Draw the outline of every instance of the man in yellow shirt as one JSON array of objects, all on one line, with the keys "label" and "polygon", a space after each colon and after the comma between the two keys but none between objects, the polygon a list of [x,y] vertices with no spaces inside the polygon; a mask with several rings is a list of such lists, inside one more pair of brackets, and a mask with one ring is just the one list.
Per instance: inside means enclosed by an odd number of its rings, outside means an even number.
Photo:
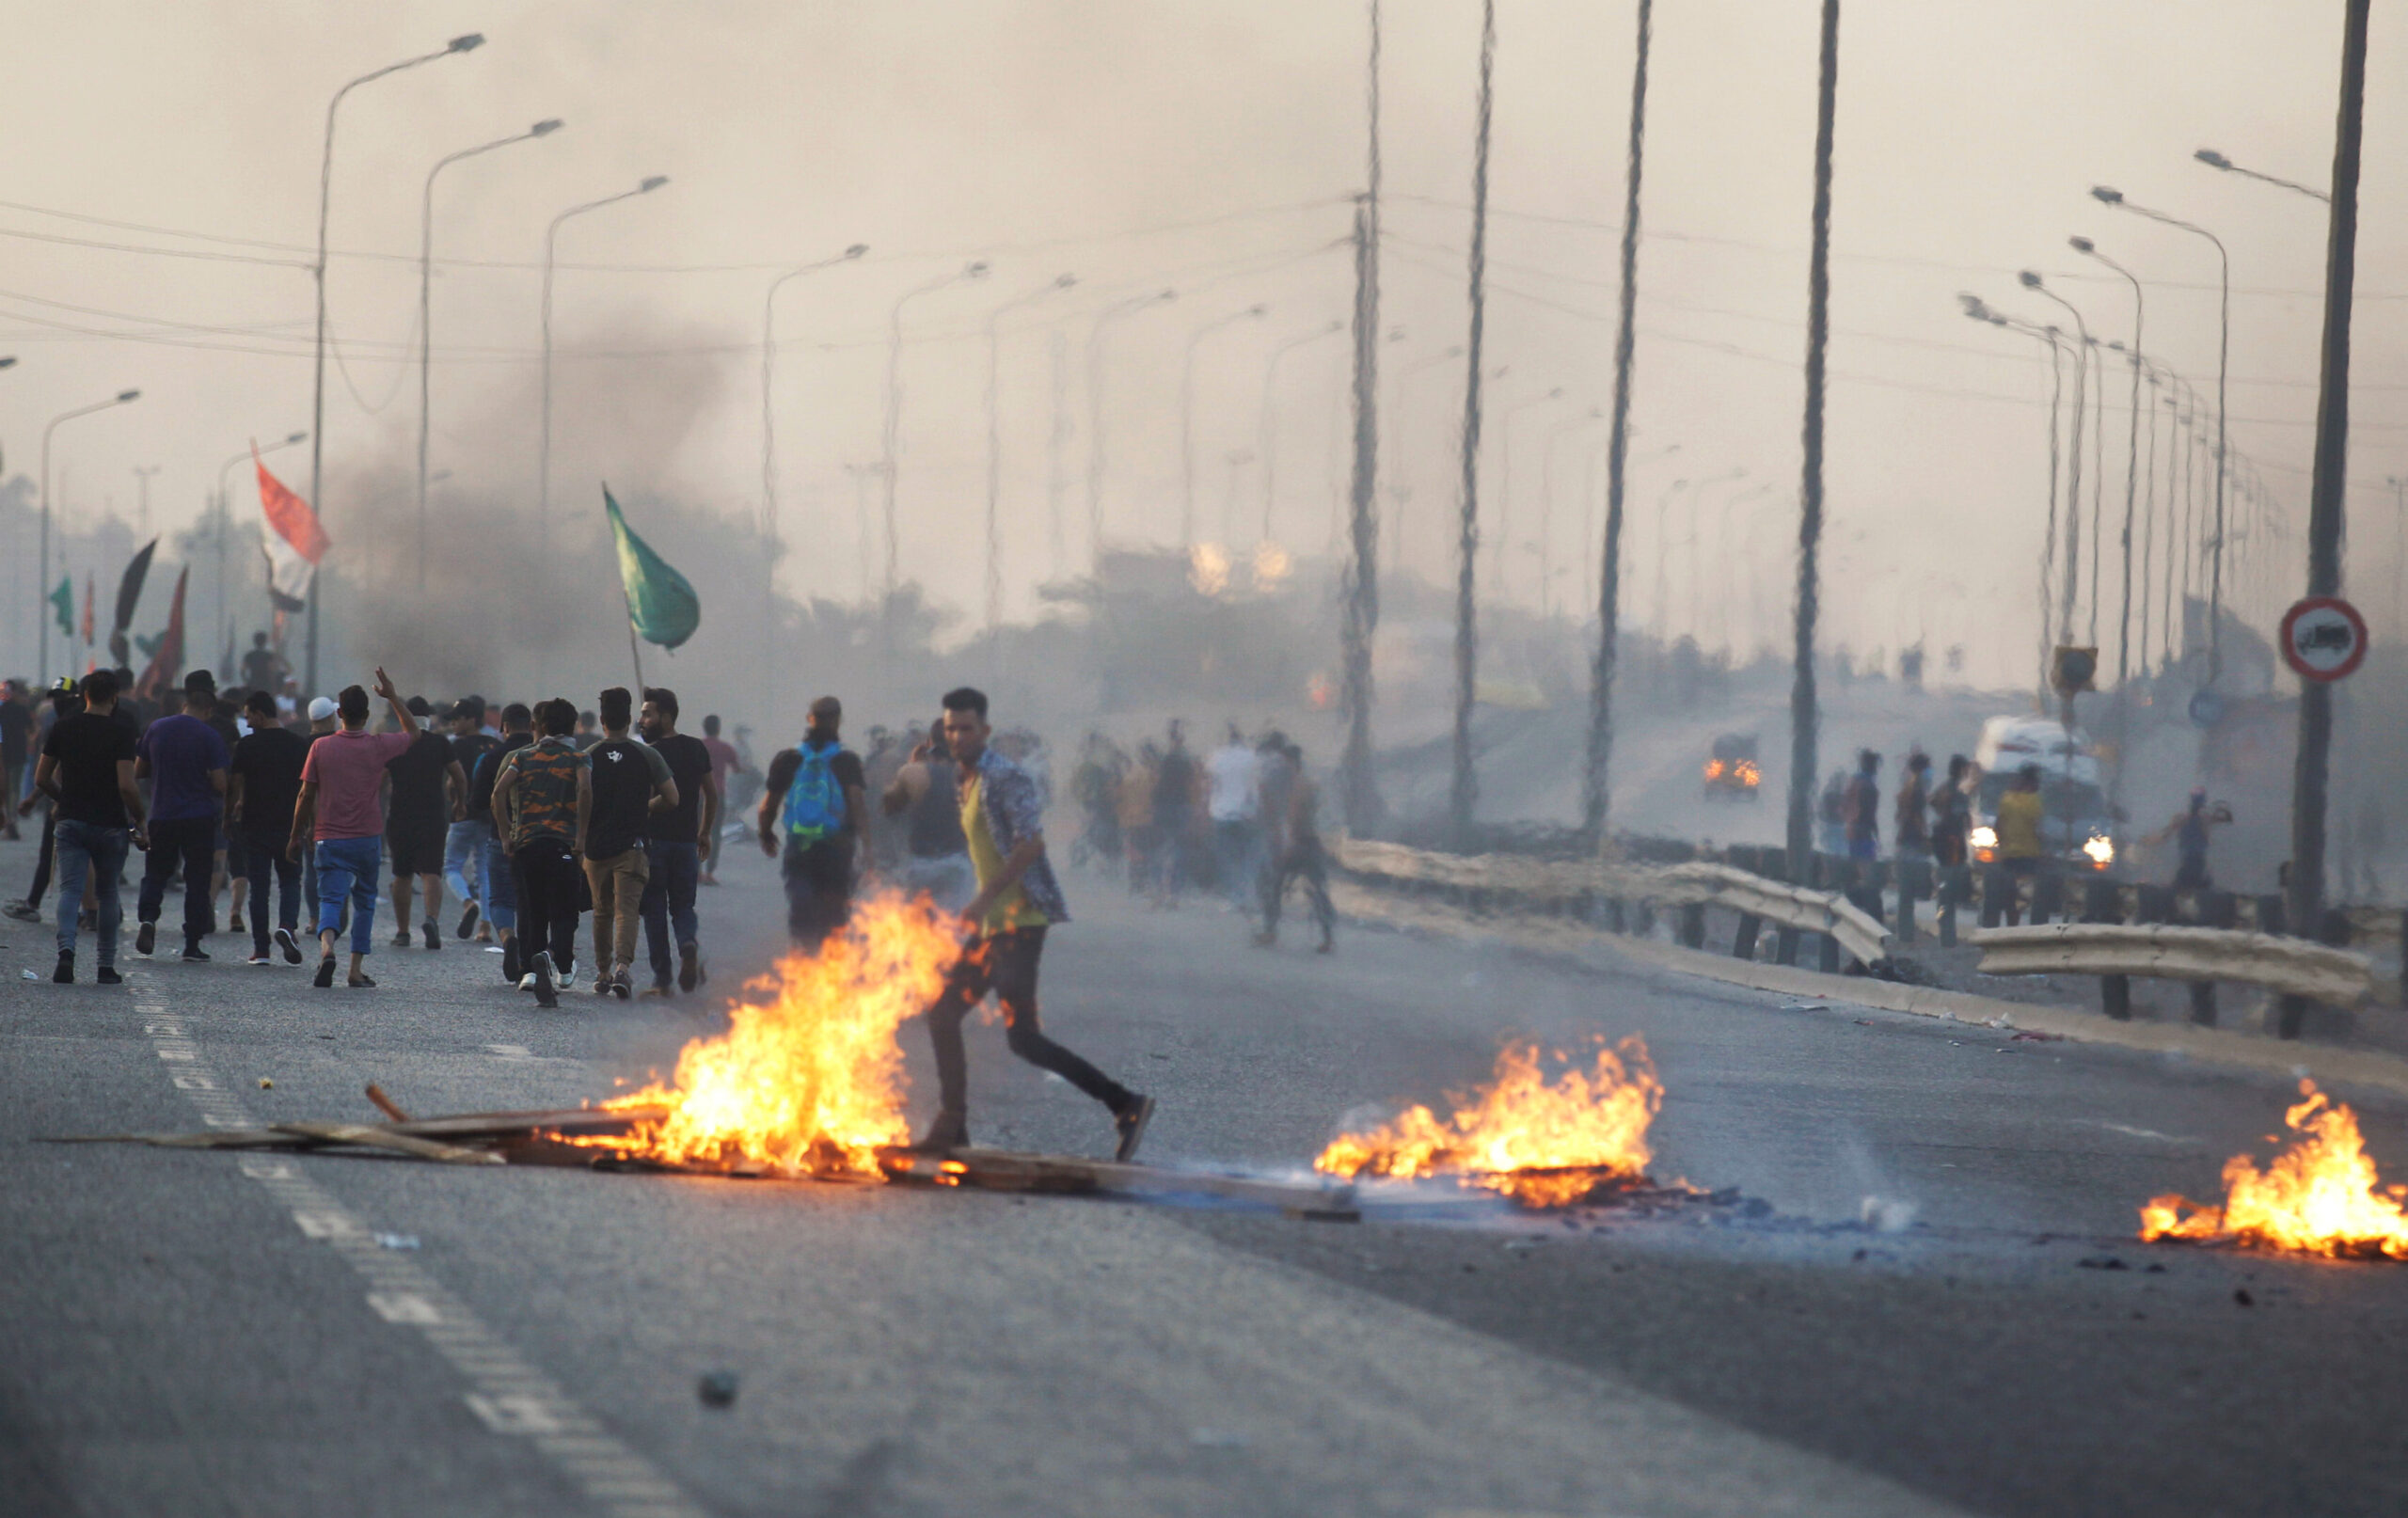
[{"label": "man in yellow shirt", "polygon": [[1001,1004],[1012,1053],[1065,1079],[1113,1113],[1117,1161],[1133,1161],[1153,1110],[1153,1100],[1106,1077],[1088,1062],[1046,1036],[1038,1021],[1038,967],[1047,929],[1069,919],[1067,905],[1046,857],[1038,788],[1025,771],[989,746],[988,700],[981,691],[964,687],[943,697],[944,740],[955,760],[962,826],[978,889],[960,915],[974,935],[927,1015],[939,1078],[942,1111],[916,1148],[932,1153],[968,1146],[966,1058],[960,1031],[963,1020],[992,990]]},{"label": "man in yellow shirt", "polygon": [[[1995,826],[1998,860],[2016,880],[2037,873],[2043,865],[2041,774],[2037,766],[2026,765],[2020,770],[2014,783],[2000,798],[1996,808]],[[2004,906],[2008,925],[2020,923],[2020,885]]]}]

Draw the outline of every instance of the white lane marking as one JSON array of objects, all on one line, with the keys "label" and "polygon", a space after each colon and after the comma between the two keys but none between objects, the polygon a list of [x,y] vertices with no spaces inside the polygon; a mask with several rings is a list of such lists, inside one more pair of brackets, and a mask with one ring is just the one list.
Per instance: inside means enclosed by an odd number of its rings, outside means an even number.
[{"label": "white lane marking", "polygon": [[388,1322],[417,1325],[434,1325],[443,1321],[438,1308],[423,1297],[408,1292],[371,1291],[366,1299],[371,1308]]},{"label": "white lane marking", "polygon": [[531,1051],[525,1046],[494,1043],[482,1046],[497,1057],[506,1060],[531,1060]]},{"label": "white lane marking", "polygon": [[[411,1259],[380,1246],[378,1235],[287,1159],[254,1157],[242,1160],[239,1168],[290,1212],[302,1233],[333,1248],[369,1285],[368,1305],[387,1321],[413,1328],[470,1384],[465,1399],[481,1421],[496,1434],[528,1438],[610,1518],[704,1518],[701,1510],[652,1464],[602,1426],[481,1320],[471,1309]],[[145,1029],[161,1059],[198,1067],[199,1054],[184,1021],[170,1020],[148,971],[131,974]],[[235,1098],[219,1088],[214,1073],[197,1067],[172,1077],[205,1122],[215,1129],[260,1126]]]},{"label": "white lane marking", "polygon": [[2195,1144],[2197,1139],[2168,1134],[2148,1129],[2100,1120],[2089,1120],[2090,1124],[2105,1131],[2129,1136],[2181,1145]]}]

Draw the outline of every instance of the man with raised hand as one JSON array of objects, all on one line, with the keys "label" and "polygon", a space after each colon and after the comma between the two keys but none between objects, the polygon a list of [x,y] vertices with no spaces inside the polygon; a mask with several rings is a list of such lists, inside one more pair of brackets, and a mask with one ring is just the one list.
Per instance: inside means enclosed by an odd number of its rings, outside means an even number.
[{"label": "man with raised hand", "polygon": [[1154,1100],[1111,1080],[1085,1060],[1047,1037],[1040,1027],[1038,994],[1039,962],[1049,926],[1069,920],[1066,903],[1046,855],[1038,789],[1025,771],[989,746],[988,698],[975,688],[961,688],[943,697],[944,739],[958,767],[957,787],[962,824],[978,887],[961,915],[972,939],[927,1016],[940,1083],[941,1111],[917,1148],[931,1153],[967,1146],[966,1063],[960,1024],[991,990],[999,1000],[1012,1053],[1061,1077],[1109,1109],[1115,1122],[1117,1161],[1133,1161],[1152,1114]]},{"label": "man with raised hand", "polygon": [[306,758],[287,855],[296,859],[311,845],[316,873],[321,958],[313,983],[320,988],[332,988],[337,964],[336,944],[347,896],[351,911],[349,987],[367,988],[374,986],[363,966],[372,946],[384,828],[380,796],[388,764],[408,748],[416,735],[414,719],[389,676],[381,667],[375,671],[376,693],[387,702],[400,731],[371,735],[369,692],[356,685],[342,688],[335,704],[339,728],[314,740]]}]

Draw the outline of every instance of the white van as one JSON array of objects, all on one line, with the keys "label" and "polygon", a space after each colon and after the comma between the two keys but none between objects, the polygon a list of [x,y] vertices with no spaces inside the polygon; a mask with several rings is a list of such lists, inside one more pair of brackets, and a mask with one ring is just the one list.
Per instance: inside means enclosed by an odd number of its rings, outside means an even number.
[{"label": "white van", "polygon": [[1996,858],[1995,818],[1998,800],[2025,766],[2036,766],[2041,772],[2043,803],[2042,842],[2049,854],[2069,868],[2092,872],[2109,869],[2116,857],[2115,818],[2100,785],[2099,767],[2085,733],[2047,718],[2002,716],[1986,719],[1972,756],[1978,774],[1972,807],[1972,848],[1976,862],[1992,862]]}]

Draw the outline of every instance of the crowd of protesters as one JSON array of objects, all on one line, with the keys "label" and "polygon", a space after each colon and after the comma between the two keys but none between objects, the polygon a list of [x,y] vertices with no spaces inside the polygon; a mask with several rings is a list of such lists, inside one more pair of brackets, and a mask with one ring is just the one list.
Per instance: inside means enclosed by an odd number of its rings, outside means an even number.
[{"label": "crowd of protesters", "polygon": [[566,701],[494,704],[473,694],[440,705],[402,694],[380,669],[373,692],[358,685],[306,703],[264,688],[222,690],[205,669],[156,692],[138,692],[130,671],[99,670],[59,682],[36,704],[18,681],[0,687],[0,771],[8,837],[39,811],[41,840],[26,893],[0,913],[38,924],[55,886],[56,983],[73,984],[80,938],[92,935],[95,982],[117,985],[125,890],[139,855],[133,953],[154,958],[172,929],[183,962],[205,963],[219,927],[248,938],[248,965],[302,965],[314,940],[317,986],[366,988],[380,905],[390,902],[393,949],[442,950],[448,900],[458,911],[452,937],[500,956],[503,977],[548,1004],[580,978],[575,945],[578,917],[593,911],[591,986],[597,994],[634,995],[641,948],[647,996],[691,992],[708,980],[695,909],[732,790],[747,800],[759,771],[708,716],[701,738],[681,734],[676,692],[658,688],[609,688],[584,712]]}]

